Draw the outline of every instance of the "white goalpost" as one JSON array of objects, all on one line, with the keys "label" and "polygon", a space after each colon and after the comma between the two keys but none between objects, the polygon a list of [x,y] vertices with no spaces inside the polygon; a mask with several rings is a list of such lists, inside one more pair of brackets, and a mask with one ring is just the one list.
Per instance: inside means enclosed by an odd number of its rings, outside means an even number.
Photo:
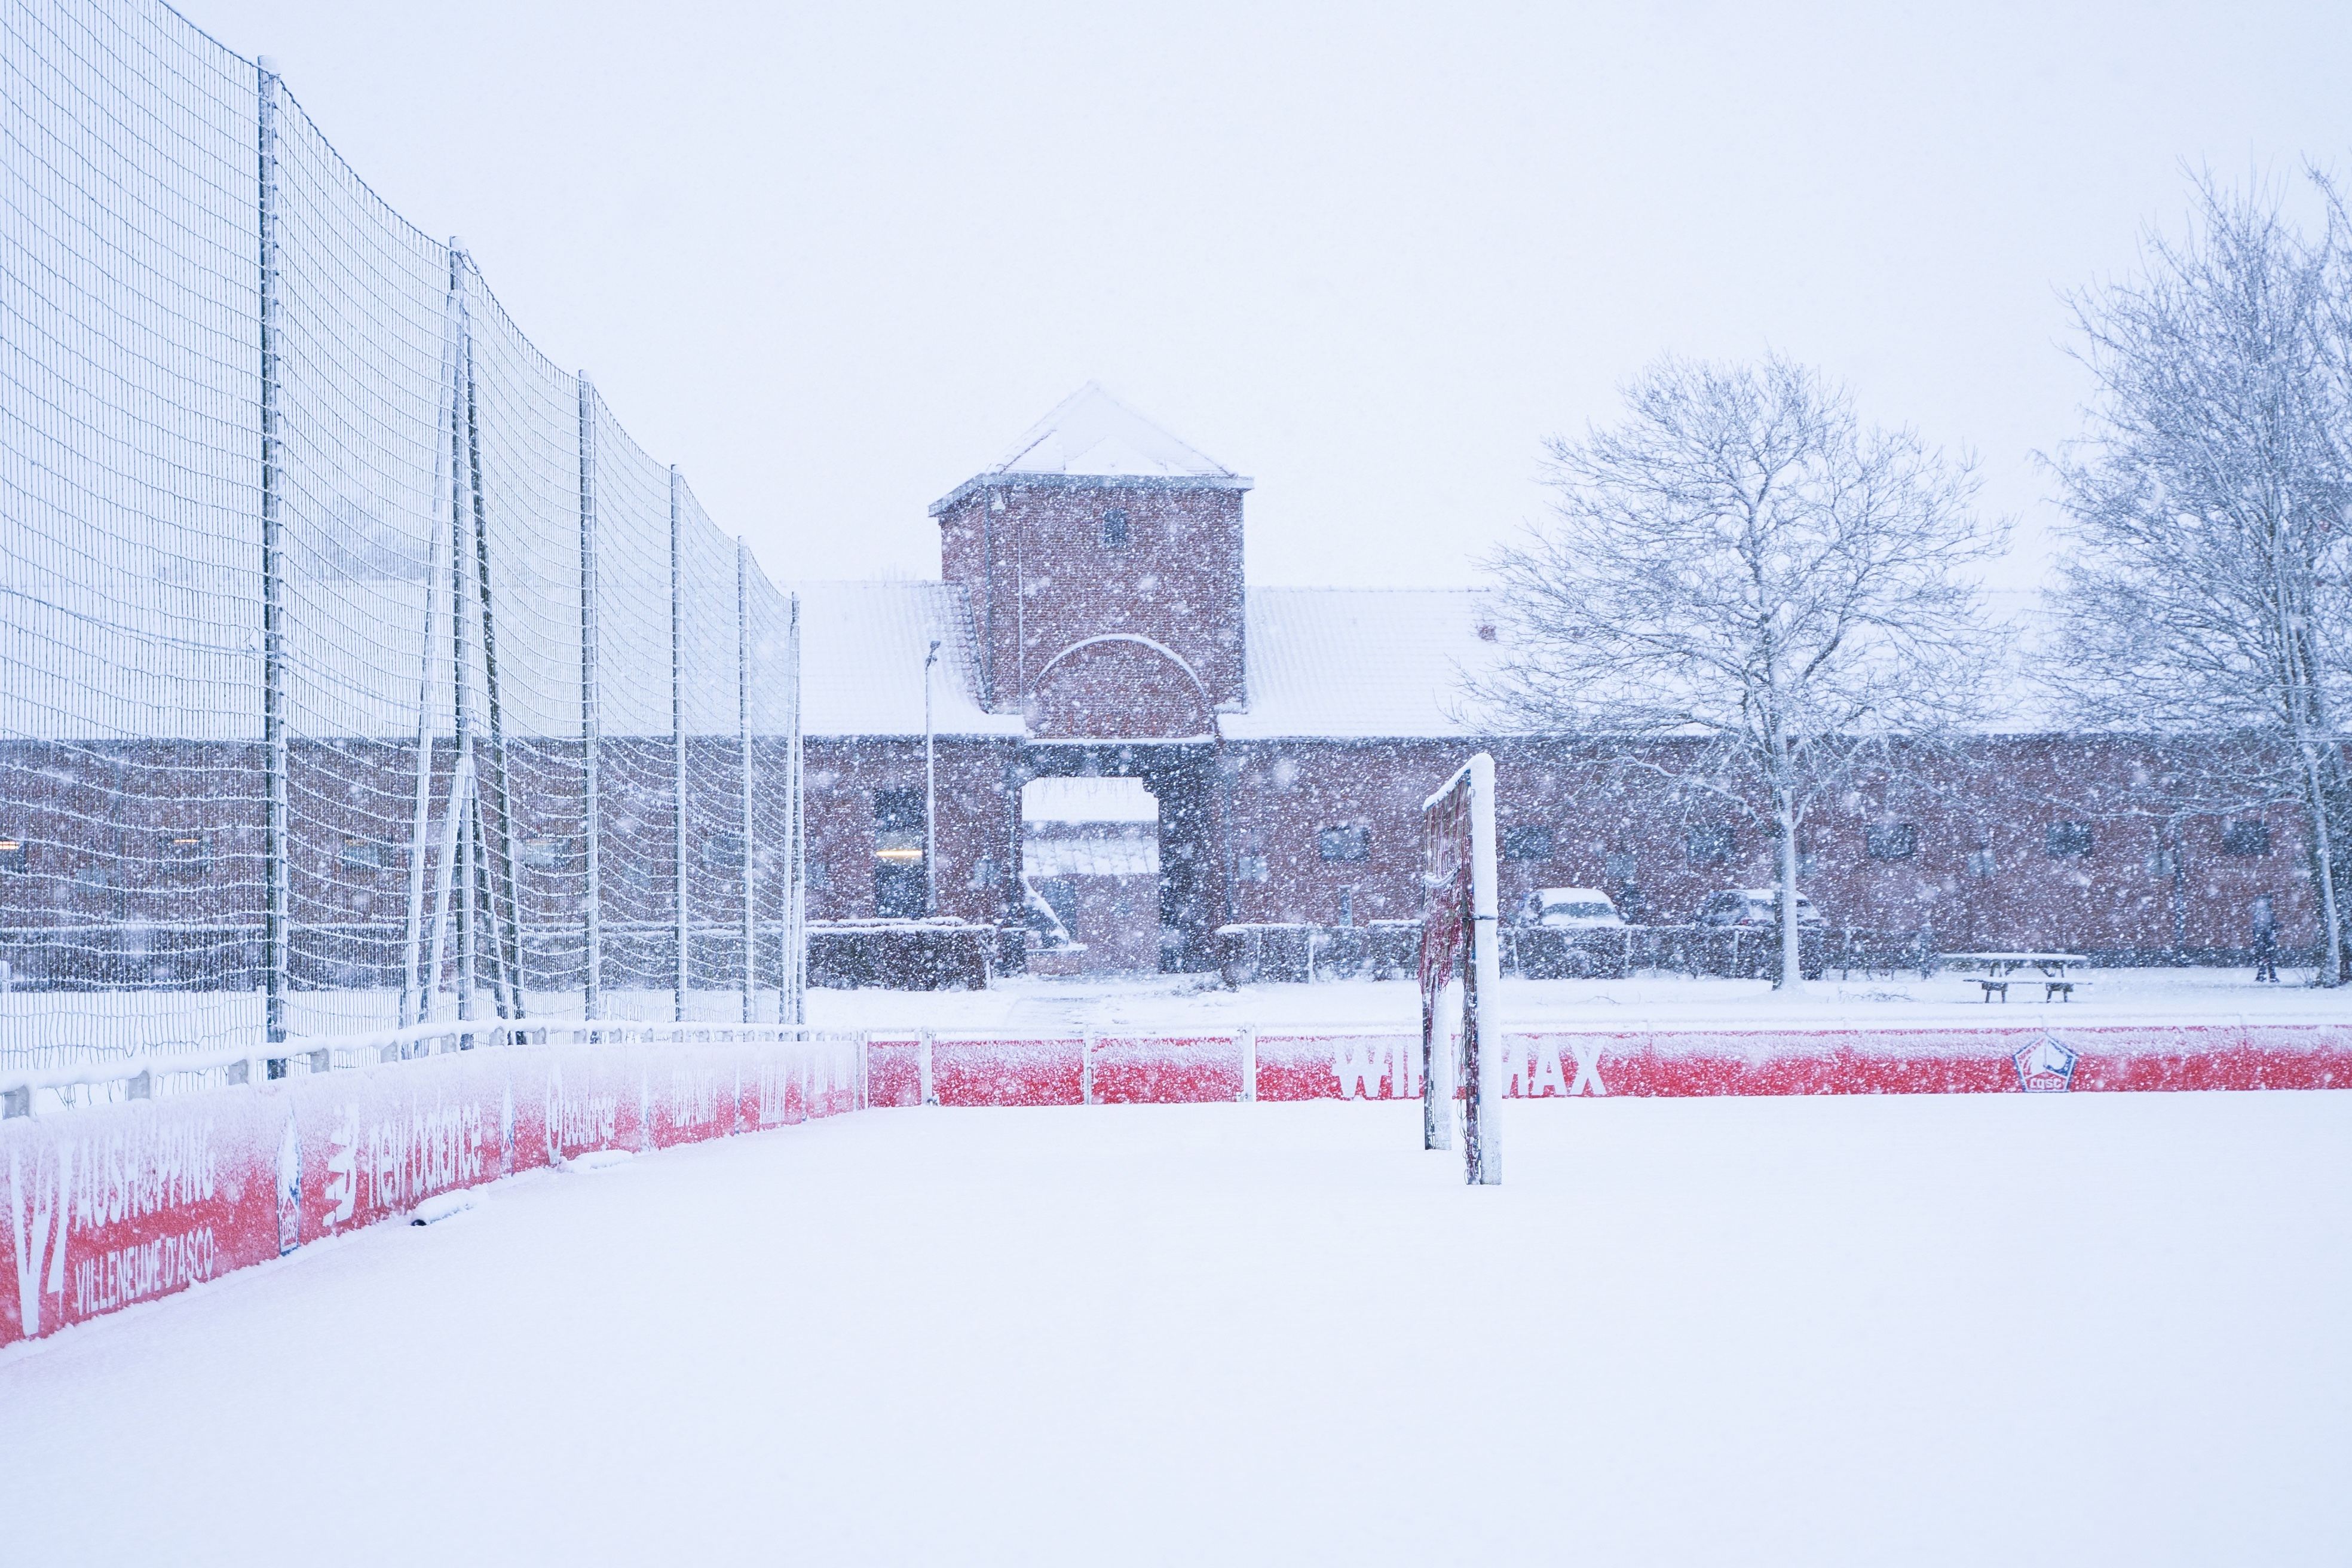
[{"label": "white goalpost", "polygon": [[[1482,1013],[1496,994],[1499,976],[1494,772],[1492,756],[1481,752],[1463,765],[1423,805],[1424,907],[1419,971],[1422,1008],[1422,1084],[1425,1150],[1450,1148],[1454,1100],[1459,1096],[1464,1133],[1465,1180],[1470,1185],[1500,1184],[1497,1065]],[[1445,994],[1459,984],[1460,1050],[1451,1050]]]}]

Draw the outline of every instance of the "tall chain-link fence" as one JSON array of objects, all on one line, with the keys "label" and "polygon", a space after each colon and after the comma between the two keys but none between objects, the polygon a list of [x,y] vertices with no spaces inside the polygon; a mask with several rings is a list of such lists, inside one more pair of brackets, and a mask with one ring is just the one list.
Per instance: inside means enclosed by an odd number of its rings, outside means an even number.
[{"label": "tall chain-link fence", "polygon": [[549,363],[499,308],[467,252],[418,232],[365,186],[266,66],[236,57],[154,0],[0,0],[0,1048],[24,1066],[58,1055],[206,1049],[467,1016],[800,1020],[797,613],[677,477],[632,442],[587,379]]}]

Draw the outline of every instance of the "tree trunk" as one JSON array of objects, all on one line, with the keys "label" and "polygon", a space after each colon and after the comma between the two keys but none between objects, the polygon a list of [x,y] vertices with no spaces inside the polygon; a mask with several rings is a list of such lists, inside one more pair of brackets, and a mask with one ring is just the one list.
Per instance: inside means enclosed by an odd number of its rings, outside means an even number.
[{"label": "tree trunk", "polygon": [[1798,852],[1797,827],[1792,805],[1784,794],[1778,802],[1779,849],[1779,921],[1780,942],[1780,966],[1776,989],[1796,990],[1802,983],[1801,933],[1797,918],[1798,879]]}]

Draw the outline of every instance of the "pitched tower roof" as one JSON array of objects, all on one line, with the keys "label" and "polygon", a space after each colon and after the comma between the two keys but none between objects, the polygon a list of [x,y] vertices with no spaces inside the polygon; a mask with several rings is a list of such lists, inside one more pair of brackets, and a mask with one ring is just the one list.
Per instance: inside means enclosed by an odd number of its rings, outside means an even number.
[{"label": "pitched tower roof", "polygon": [[1004,458],[932,505],[930,514],[939,516],[976,488],[1003,481],[1118,485],[1173,484],[1246,490],[1252,483],[1120,402],[1098,384],[1091,380],[1054,408],[1013,443]]}]

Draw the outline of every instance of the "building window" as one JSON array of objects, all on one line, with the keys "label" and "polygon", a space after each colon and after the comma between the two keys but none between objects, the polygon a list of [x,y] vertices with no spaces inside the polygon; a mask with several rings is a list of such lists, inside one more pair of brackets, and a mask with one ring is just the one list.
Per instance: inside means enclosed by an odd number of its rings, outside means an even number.
[{"label": "building window", "polygon": [[701,865],[706,870],[720,874],[739,874],[744,864],[744,839],[740,834],[719,833],[703,836],[698,851]]},{"label": "building window", "polygon": [[1548,826],[1521,826],[1507,828],[1503,831],[1502,858],[1507,860],[1545,862],[1553,858],[1553,829]]},{"label": "building window", "polygon": [[1887,860],[1907,859],[1914,855],[1916,840],[1916,826],[1911,823],[1893,823],[1867,826],[1865,830],[1867,857],[1874,859]]},{"label": "building window", "polygon": [[1727,862],[1733,858],[1735,847],[1734,827],[1729,824],[1718,824],[1688,829],[1685,835],[1685,850],[1686,860],[1693,865],[1709,865]]},{"label": "building window", "polygon": [[537,836],[522,839],[518,847],[519,860],[526,867],[543,871],[561,871],[572,868],[578,851],[575,840],[565,837]]},{"label": "building window", "polygon": [[830,889],[830,877],[828,865],[820,859],[805,863],[805,887],[813,891],[824,891]]},{"label": "building window", "polygon": [[1114,508],[1105,513],[1101,521],[1100,537],[1102,547],[1108,550],[1124,550],[1129,542],[1129,514],[1125,509]]},{"label": "building window", "polygon": [[1966,868],[1970,878],[1979,881],[1991,881],[1995,873],[1995,858],[1990,847],[1972,850],[1966,856]]},{"label": "building window", "polygon": [[923,837],[924,792],[919,788],[878,790],[874,793],[876,911],[879,917],[892,919],[919,919],[926,913],[927,893]]},{"label": "building window", "polygon": [[165,875],[183,878],[202,877],[209,871],[211,865],[209,836],[199,832],[174,832],[164,835],[160,847],[159,864]]},{"label": "building window", "polygon": [[1616,853],[1606,856],[1604,863],[1606,877],[1614,883],[1630,884],[1636,879],[1636,858],[1629,853]]},{"label": "building window", "polygon": [[1246,883],[1265,883],[1270,881],[1270,859],[1265,853],[1243,853],[1238,858],[1236,874],[1238,880]]},{"label": "building window", "polygon": [[1360,861],[1369,858],[1369,829],[1360,825],[1321,827],[1317,835],[1319,856],[1324,861]]},{"label": "building window", "polygon": [[2094,836],[2092,825],[2081,822],[2053,823],[2047,829],[2046,843],[2048,855],[2053,858],[2077,858],[2091,855],[2094,846]]},{"label": "building window", "polygon": [[2262,857],[2270,854],[2271,837],[2267,825],[2259,821],[2237,821],[2225,824],[2221,839],[2222,851],[2225,855],[2243,857]]},{"label": "building window", "polygon": [[29,845],[21,835],[13,834],[0,837],[0,872],[23,873],[29,870]]},{"label": "building window", "polygon": [[349,869],[369,871],[382,870],[389,862],[387,847],[373,839],[346,836],[341,839],[341,865]]},{"label": "building window", "polygon": [[967,886],[975,890],[991,889],[996,886],[998,881],[997,867],[992,858],[983,858],[974,863]]}]

